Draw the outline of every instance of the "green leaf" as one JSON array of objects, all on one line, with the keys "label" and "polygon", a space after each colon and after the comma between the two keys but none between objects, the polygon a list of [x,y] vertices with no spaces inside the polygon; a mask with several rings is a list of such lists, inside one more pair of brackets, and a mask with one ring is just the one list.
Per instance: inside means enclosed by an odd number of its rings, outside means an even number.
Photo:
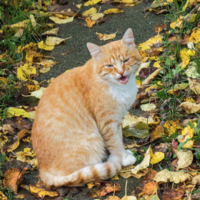
[{"label": "green leaf", "polygon": [[0,161],[1,163],[5,162],[6,156],[6,154],[5,153],[1,153],[0,156]]},{"label": "green leaf", "polygon": [[147,130],[142,129],[144,130],[142,130],[131,127],[125,127],[122,132],[124,133],[122,134],[126,137],[134,137],[142,139],[143,138],[147,137],[149,135],[149,131]]}]

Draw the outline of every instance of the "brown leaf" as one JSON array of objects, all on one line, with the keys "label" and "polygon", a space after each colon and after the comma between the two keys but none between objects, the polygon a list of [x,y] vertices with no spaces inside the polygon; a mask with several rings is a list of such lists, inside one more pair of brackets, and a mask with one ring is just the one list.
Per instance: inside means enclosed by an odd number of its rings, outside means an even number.
[{"label": "brown leaf", "polygon": [[19,130],[24,130],[22,129],[31,130],[32,126],[32,122],[31,124],[30,120],[24,118],[18,117],[14,117],[12,118],[7,119],[3,122],[7,124],[11,124],[13,127],[18,129]]},{"label": "brown leaf", "polygon": [[149,183],[145,184],[142,191],[146,194],[150,195],[156,193],[157,189],[158,188],[157,183],[153,182],[155,181],[150,181],[152,182],[147,182]]},{"label": "brown leaf", "polygon": [[140,70],[139,75],[139,76],[141,79],[145,79],[145,78],[149,77],[149,75],[153,73],[156,69],[157,68],[151,67],[147,67],[149,68],[144,68]]},{"label": "brown leaf", "polygon": [[165,189],[162,196],[162,200],[177,200],[182,199],[183,195],[184,195],[184,191],[180,189],[171,189],[167,188],[169,189]]},{"label": "brown leaf", "polygon": [[162,138],[162,137],[164,134],[164,128],[160,125],[158,126],[157,126],[155,130],[153,130],[150,137],[150,141],[152,142],[158,139]]},{"label": "brown leaf", "polygon": [[18,185],[20,182],[24,173],[26,172],[27,168],[24,168],[24,169],[21,173],[20,170],[16,168],[11,168],[13,169],[8,169],[4,175],[3,183],[4,187],[8,188],[11,187],[11,189],[15,192],[13,193],[17,193],[18,187]]},{"label": "brown leaf", "polygon": [[155,30],[156,33],[160,33],[160,32],[168,30],[167,29],[166,24],[161,24],[163,25],[156,25],[154,30]]},{"label": "brown leaf", "polygon": [[172,151],[174,154],[176,149],[177,151],[178,144],[179,143],[174,140],[176,139],[173,139],[171,145]]}]

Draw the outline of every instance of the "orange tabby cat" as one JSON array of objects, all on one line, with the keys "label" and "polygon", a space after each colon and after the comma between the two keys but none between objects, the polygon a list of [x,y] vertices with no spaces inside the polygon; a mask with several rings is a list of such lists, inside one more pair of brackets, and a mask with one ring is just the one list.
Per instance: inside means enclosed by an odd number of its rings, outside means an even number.
[{"label": "orange tabby cat", "polygon": [[[103,46],[98,46],[89,42],[87,45],[92,57],[84,66],[75,68],[66,73],[62,74],[53,81],[46,90],[39,103],[32,131],[32,140],[33,146],[39,165],[39,174],[43,182],[49,185],[59,186],[63,185],[74,186],[79,186],[91,181],[98,180],[107,179],[113,176],[120,171],[121,166],[127,166],[133,164],[136,160],[131,151],[125,150],[123,146],[121,120],[135,100],[137,92],[135,74],[141,62],[141,57],[135,45],[132,31],[129,27],[121,40],[109,43]],[[109,150],[110,154],[106,162],[102,162],[106,157],[105,149]]]}]

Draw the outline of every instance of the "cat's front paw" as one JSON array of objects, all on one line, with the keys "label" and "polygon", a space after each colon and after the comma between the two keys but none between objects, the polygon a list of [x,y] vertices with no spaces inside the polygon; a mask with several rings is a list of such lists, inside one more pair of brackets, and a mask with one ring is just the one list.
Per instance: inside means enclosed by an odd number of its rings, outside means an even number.
[{"label": "cat's front paw", "polygon": [[127,166],[132,165],[136,162],[136,158],[134,157],[132,152],[130,150],[126,150],[123,156],[122,161],[122,166]]}]

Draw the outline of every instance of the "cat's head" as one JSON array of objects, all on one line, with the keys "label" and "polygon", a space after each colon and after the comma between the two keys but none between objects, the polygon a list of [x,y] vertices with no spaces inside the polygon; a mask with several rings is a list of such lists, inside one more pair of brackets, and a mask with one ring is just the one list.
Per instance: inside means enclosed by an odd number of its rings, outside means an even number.
[{"label": "cat's head", "polygon": [[100,78],[110,83],[113,83],[121,85],[125,85],[129,80],[136,72],[138,68],[140,65],[142,59],[138,51],[134,42],[134,38],[133,33],[131,28],[129,28],[125,33],[122,39],[120,40],[109,43],[103,46],[98,46],[94,44],[90,43],[87,43],[87,46],[95,62],[95,67],[96,71]]}]

